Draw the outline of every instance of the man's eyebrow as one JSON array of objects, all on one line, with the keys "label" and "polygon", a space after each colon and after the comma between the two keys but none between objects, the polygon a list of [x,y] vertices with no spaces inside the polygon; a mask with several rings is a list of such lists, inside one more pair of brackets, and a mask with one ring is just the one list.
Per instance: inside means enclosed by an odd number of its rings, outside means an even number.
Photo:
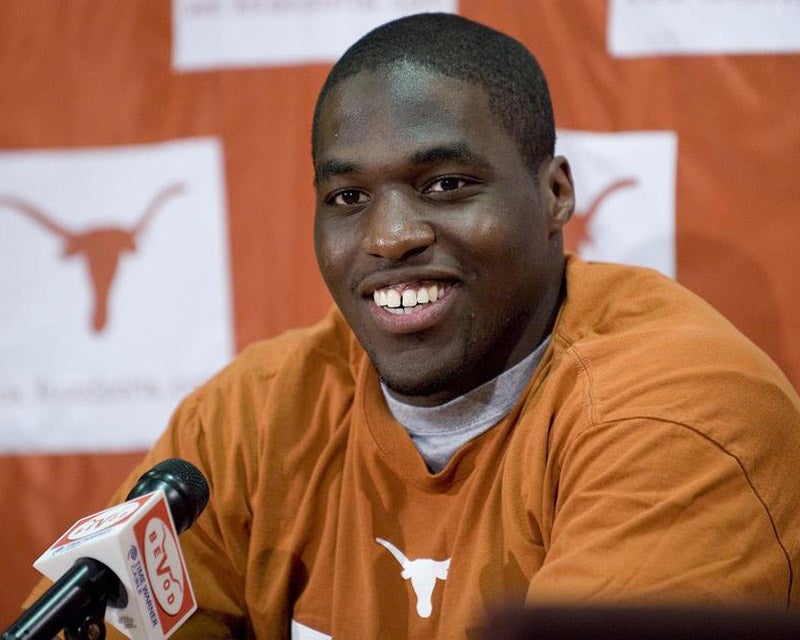
[{"label": "man's eyebrow", "polygon": [[356,164],[351,162],[334,159],[330,159],[317,164],[315,166],[314,185],[318,184],[335,176],[351,174],[359,171],[360,167]]},{"label": "man's eyebrow", "polygon": [[411,158],[411,162],[418,165],[425,164],[431,164],[452,161],[468,164],[480,167],[486,167],[490,166],[488,159],[482,155],[475,152],[468,145],[461,143],[453,143],[455,144],[440,145],[434,146],[414,153]]},{"label": "man's eyebrow", "polygon": [[[486,157],[472,150],[467,144],[460,143],[436,145],[416,152],[410,157],[410,163],[416,165],[433,164],[447,162],[456,162],[481,167],[489,167],[490,163]],[[325,160],[315,165],[314,185],[317,185],[333,177],[358,173],[363,168],[355,162],[335,159]]]}]

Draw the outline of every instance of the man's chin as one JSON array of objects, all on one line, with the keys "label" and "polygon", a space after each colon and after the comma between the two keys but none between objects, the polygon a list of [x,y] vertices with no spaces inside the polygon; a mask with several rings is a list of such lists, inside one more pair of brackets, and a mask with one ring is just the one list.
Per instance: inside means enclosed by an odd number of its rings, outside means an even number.
[{"label": "man's chin", "polygon": [[381,376],[381,380],[394,398],[405,403],[423,406],[427,406],[445,403],[457,395],[453,390],[454,382],[459,378],[456,374],[434,376],[428,376],[424,379],[408,379],[397,376]]},{"label": "man's chin", "polygon": [[417,353],[405,353],[389,357],[368,352],[381,380],[393,397],[402,402],[423,406],[442,404],[463,393],[462,386],[470,371],[464,364],[464,358],[455,359],[443,357],[441,351],[433,356],[432,349]]}]

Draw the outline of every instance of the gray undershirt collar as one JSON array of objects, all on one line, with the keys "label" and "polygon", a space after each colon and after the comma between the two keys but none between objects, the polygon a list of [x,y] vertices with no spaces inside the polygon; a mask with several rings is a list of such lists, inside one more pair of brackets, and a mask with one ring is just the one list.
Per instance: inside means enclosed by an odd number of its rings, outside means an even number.
[{"label": "gray undershirt collar", "polygon": [[529,356],[503,373],[473,390],[444,404],[432,407],[421,407],[401,402],[391,396],[382,380],[381,387],[391,414],[409,433],[412,440],[430,469],[434,472],[442,470],[454,453],[465,444],[501,421],[511,410],[535,371],[550,340],[549,335]]}]

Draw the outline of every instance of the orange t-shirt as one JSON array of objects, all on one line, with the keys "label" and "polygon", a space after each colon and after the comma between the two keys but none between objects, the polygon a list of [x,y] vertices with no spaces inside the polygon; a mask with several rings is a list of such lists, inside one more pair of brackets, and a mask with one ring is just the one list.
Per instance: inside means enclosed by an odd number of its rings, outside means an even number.
[{"label": "orange t-shirt", "polygon": [[511,413],[496,426],[461,448],[441,472],[432,476],[404,429],[389,415],[370,361],[335,308],[319,325],[256,344],[183,402],[163,436],[115,497],[120,501],[138,476],[160,459],[178,455],[200,466],[212,486],[210,505],[181,542],[201,609],[174,637],[199,638],[242,636],[304,638],[468,638],[479,629],[486,612],[499,604],[558,601],[587,602],[649,601],[798,605],[800,592],[793,578],[800,566],[800,398],[770,360],[705,303],[675,283],[651,271],[614,265],[594,265],[568,258],[567,295],[542,362]]}]

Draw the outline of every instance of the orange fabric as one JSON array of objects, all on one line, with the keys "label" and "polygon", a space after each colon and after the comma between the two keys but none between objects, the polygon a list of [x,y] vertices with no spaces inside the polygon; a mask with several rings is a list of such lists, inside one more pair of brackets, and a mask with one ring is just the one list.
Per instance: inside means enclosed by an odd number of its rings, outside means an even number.
[{"label": "orange fabric", "polygon": [[[311,323],[323,313],[330,301],[315,267],[311,239],[312,190],[309,152],[309,124],[314,101],[329,66],[323,65],[246,69],[180,74],[171,69],[170,2],[115,0],[55,3],[44,0],[4,0],[0,22],[0,147],[5,150],[110,146],[209,135],[221,137],[225,151],[234,314],[237,348],[292,327]],[[676,194],[678,280],[715,305],[779,364],[797,389],[800,385],[800,342],[793,335],[800,304],[800,256],[796,249],[800,158],[798,55],[680,56],[612,59],[605,49],[607,3],[590,0],[527,3],[510,0],[460,0],[460,12],[518,37],[538,55],[551,84],[558,127],[595,131],[664,129],[676,131],[679,143]],[[0,593],[0,627],[17,615],[21,596],[38,575],[29,565],[73,520],[96,509],[138,455],[14,456],[0,457],[0,486],[16,499],[4,501],[6,555]]]},{"label": "orange fabric", "polygon": [[[403,428],[389,416],[372,366],[335,310],[318,326],[255,345],[183,404],[161,441],[115,497],[121,499],[140,472],[162,458],[177,455],[198,464],[213,488],[209,508],[181,541],[202,610],[178,633],[184,637],[208,637],[221,621],[262,638],[285,637],[290,618],[333,637],[464,638],[498,602],[569,600],[603,602],[634,600],[706,603],[754,602],[798,606],[800,593],[791,576],[800,569],[800,483],[794,471],[800,464],[800,399],[772,362],[707,305],[654,271],[591,264],[569,259],[567,297],[542,363],[509,417],[461,449],[442,472],[431,476]],[[424,618],[409,579],[403,580],[399,560],[377,538],[394,544],[406,557],[450,565],[433,583],[431,614]]]},{"label": "orange fabric", "polygon": [[[107,505],[109,493],[108,485],[118,485],[142,457],[141,452],[100,456],[92,455],[45,455],[0,457],[0,484],[3,488],[4,499],[0,501],[0,518],[3,523],[3,538],[6,548],[1,562],[6,578],[0,581],[0,601],[3,615],[0,625],[4,630],[20,613],[20,606],[24,597],[42,576],[31,565],[57,538],[82,516],[99,511]],[[76,512],[75,504],[80,505],[80,511]]]}]

